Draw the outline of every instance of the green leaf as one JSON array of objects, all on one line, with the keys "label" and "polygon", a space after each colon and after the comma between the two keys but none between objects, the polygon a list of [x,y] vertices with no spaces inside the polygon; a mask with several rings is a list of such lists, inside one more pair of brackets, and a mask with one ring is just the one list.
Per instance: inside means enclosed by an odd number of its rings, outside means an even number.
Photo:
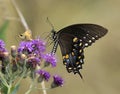
[{"label": "green leaf", "polygon": [[17,92],[19,88],[20,84],[17,85],[11,88],[11,94],[17,94]]},{"label": "green leaf", "polygon": [[8,88],[5,86],[4,85],[1,89],[2,94],[7,94]]},{"label": "green leaf", "polygon": [[9,24],[9,21],[7,19],[0,28],[0,39],[1,39],[5,41],[5,32]]}]

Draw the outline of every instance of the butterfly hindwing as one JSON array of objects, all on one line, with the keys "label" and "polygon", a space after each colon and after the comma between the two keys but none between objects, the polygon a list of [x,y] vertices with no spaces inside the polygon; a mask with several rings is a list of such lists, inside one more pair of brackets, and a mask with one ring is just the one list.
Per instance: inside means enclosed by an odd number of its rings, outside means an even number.
[{"label": "butterfly hindwing", "polygon": [[82,79],[82,75],[81,75],[79,70],[82,69],[82,64],[84,64],[84,52],[83,48],[84,50],[84,45],[83,44],[80,40],[79,38],[75,37],[68,35],[70,36],[66,35],[63,35],[63,38],[65,36],[69,37],[65,40],[61,40],[60,38],[59,43],[63,57],[63,64],[66,65],[66,68],[69,73],[72,72],[75,74],[78,73]]}]

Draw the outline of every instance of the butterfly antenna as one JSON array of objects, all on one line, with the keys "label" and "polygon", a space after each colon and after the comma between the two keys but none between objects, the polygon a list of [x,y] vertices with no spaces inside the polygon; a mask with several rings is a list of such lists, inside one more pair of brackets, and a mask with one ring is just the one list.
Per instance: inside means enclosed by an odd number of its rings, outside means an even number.
[{"label": "butterfly antenna", "polygon": [[[47,16],[47,20],[46,20],[51,27],[52,27],[52,31],[54,31],[54,27],[52,23],[51,22]],[[51,32],[49,32],[49,34],[44,38],[47,39],[48,37],[48,41],[49,40]],[[52,44],[51,42],[50,45]]]},{"label": "butterfly antenna", "polygon": [[52,28],[54,31],[54,26],[53,25],[47,16],[47,20],[46,20]]}]

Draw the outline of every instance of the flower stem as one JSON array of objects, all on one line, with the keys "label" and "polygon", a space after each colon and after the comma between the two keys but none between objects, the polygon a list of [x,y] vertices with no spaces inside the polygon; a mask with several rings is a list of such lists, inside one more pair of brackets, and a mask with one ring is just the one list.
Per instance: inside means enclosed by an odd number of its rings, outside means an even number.
[{"label": "flower stem", "polygon": [[28,94],[32,91],[33,85],[31,83],[29,90],[24,94]]},{"label": "flower stem", "polygon": [[[49,88],[44,88],[44,90],[48,90],[53,89],[51,87]],[[43,90],[43,88],[33,87],[39,90]]]},{"label": "flower stem", "polygon": [[26,71],[27,71],[26,66],[26,62],[25,60],[23,68],[24,72],[22,74],[20,78],[16,84],[16,86],[20,84],[21,81],[25,75]]},{"label": "flower stem", "polygon": [[[43,94],[47,94],[47,92],[45,88],[46,88],[45,85],[44,79],[41,83],[41,87],[42,87]],[[38,68],[41,69],[40,65]]]},{"label": "flower stem", "polygon": [[8,87],[9,86],[4,77],[2,73],[0,71],[0,77],[3,84]]},{"label": "flower stem", "polygon": [[46,89],[44,89],[45,87],[45,83],[46,82],[42,81],[41,86],[42,86],[43,94],[47,94]]},{"label": "flower stem", "polygon": [[8,87],[8,89],[7,94],[11,94],[11,83]]}]

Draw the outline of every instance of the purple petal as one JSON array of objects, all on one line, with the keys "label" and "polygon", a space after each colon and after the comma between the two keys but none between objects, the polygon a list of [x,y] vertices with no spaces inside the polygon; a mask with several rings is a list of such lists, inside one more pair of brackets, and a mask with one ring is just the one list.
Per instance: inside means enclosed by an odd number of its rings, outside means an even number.
[{"label": "purple petal", "polygon": [[0,40],[0,51],[2,52],[6,52],[5,45],[4,41]]},{"label": "purple petal", "polygon": [[55,56],[53,54],[49,53],[45,55],[44,58],[46,62],[44,63],[50,63],[52,66],[53,67],[57,66],[56,65],[56,61],[57,63]]},{"label": "purple petal", "polygon": [[24,41],[20,43],[18,50],[19,53],[26,53],[24,54],[28,53],[26,54],[31,54],[31,53],[35,55],[39,56],[39,59],[45,50],[45,44],[42,40],[38,39],[34,39],[36,40],[28,41]]},{"label": "purple petal", "polygon": [[49,72],[47,72],[44,70],[38,70],[35,72],[41,76],[39,77],[43,77],[47,82],[49,80],[50,76]]},{"label": "purple petal", "polygon": [[39,39],[32,40],[33,45],[34,49],[39,50],[37,51],[44,52],[45,50],[45,42],[44,42],[38,38]]},{"label": "purple petal", "polygon": [[23,41],[21,42],[20,43],[18,49],[19,54],[20,53],[24,53],[22,52],[27,51],[29,52],[27,53],[32,52],[33,48],[32,46],[32,42],[30,41]]},{"label": "purple petal", "polygon": [[63,86],[64,81],[60,76],[56,75],[55,76],[54,74],[53,79],[54,80],[51,86],[53,88],[60,86]]}]

